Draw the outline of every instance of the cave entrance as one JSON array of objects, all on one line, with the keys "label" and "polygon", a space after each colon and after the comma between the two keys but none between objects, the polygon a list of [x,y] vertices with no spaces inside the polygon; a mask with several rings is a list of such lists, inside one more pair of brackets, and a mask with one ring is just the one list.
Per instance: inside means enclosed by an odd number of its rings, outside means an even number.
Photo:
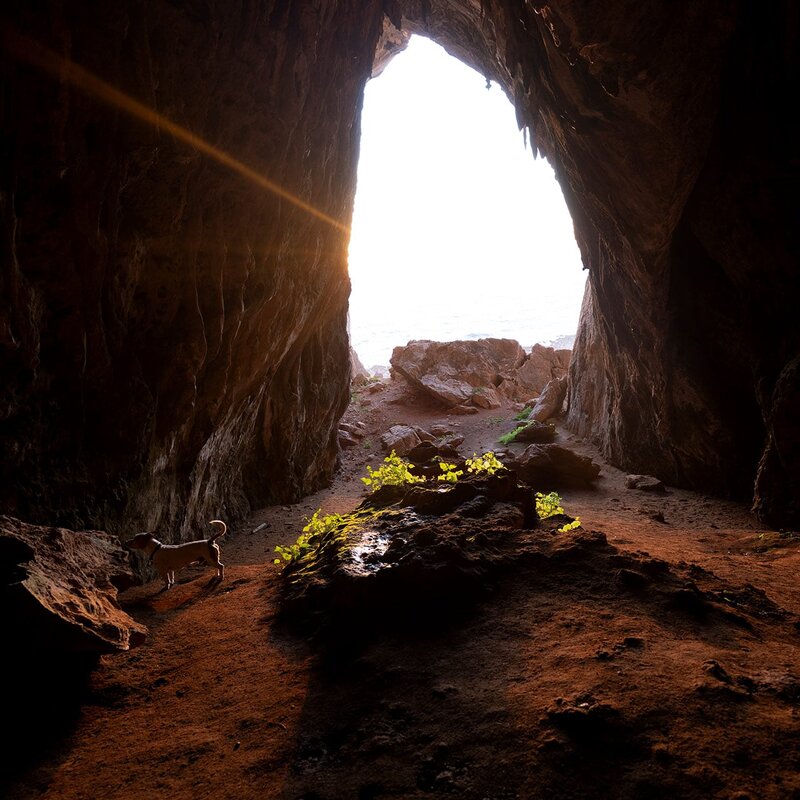
[{"label": "cave entrance", "polygon": [[586,279],[568,211],[551,166],[543,159],[534,159],[517,126],[514,108],[502,90],[484,78],[425,37],[415,36],[378,77],[369,82],[365,91],[358,179],[349,255],[351,283],[350,328],[352,345],[367,368],[388,365],[392,348],[413,339],[453,340],[489,336],[515,338],[526,348],[537,342],[565,344],[575,332]]}]

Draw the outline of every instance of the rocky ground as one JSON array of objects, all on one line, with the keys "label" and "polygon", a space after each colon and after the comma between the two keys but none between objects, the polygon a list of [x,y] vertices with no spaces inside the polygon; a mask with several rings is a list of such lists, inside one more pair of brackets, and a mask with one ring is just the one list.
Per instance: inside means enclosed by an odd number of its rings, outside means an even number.
[{"label": "rocky ground", "polygon": [[[279,619],[281,573],[272,563],[275,545],[293,541],[312,511],[348,513],[365,498],[361,476],[384,457],[379,438],[391,425],[444,426],[462,437],[461,455],[501,448],[496,438],[513,427],[511,405],[453,416],[394,382],[355,389],[344,422],[357,431],[332,486],[296,504],[260,510],[222,541],[227,580],[217,587],[210,571],[191,566],[167,594],[154,582],[125,592],[124,608],[151,629],[146,644],[123,655],[104,656],[69,735],[57,742],[42,763],[37,741],[30,742],[32,766],[10,792],[10,797],[91,798],[285,798],[291,800],[452,797],[472,799],[624,797],[800,798],[800,593],[795,580],[800,561],[797,536],[764,529],[742,505],[675,489],[652,493],[626,487],[626,475],[602,462],[593,447],[558,428],[556,441],[602,464],[595,488],[561,491],[567,513],[580,517],[583,528],[564,534],[493,520],[491,548],[499,563],[513,549],[513,567],[492,572],[470,603],[457,604],[445,615],[433,597],[417,603],[414,585],[407,585],[411,620],[382,624],[380,615],[361,615],[338,637],[316,637]],[[440,539],[449,535],[457,520],[446,516],[428,523]],[[512,456],[526,446],[511,444]]]}]

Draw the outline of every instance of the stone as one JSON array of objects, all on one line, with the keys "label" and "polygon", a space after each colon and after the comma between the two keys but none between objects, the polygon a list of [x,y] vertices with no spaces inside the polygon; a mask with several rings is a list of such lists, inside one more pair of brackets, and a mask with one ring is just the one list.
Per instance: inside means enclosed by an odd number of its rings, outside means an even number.
[{"label": "stone", "polygon": [[338,435],[339,446],[343,448],[349,448],[358,445],[362,437],[358,437],[347,431],[340,428]]},{"label": "stone", "polygon": [[477,407],[469,405],[458,405],[449,409],[449,413],[455,415],[471,415],[476,414],[480,411]]},{"label": "stone", "polygon": [[502,402],[497,391],[494,388],[480,387],[473,391],[471,398],[473,404],[479,408],[488,409],[498,408],[502,406]]},{"label": "stone", "polygon": [[49,658],[70,658],[88,653],[97,655],[126,650],[144,641],[148,629],[134,620],[119,607],[117,592],[134,584],[134,577],[126,552],[115,537],[101,531],[74,531],[62,528],[32,525],[8,516],[0,516],[0,570],[4,576],[3,605],[7,646],[49,654]]},{"label": "stone", "polygon": [[522,365],[508,375],[499,387],[499,391],[508,398],[517,401],[524,401],[532,395],[538,395],[551,380],[565,376],[568,368],[571,355],[571,350],[558,350],[539,344],[534,344]]},{"label": "stone", "polygon": [[363,438],[365,426],[359,422],[352,424],[341,422],[339,424],[339,432],[343,431],[357,438]]},{"label": "stone", "polygon": [[504,373],[512,371],[525,361],[525,352],[515,340],[486,338],[468,341],[436,342],[425,340],[410,341],[405,347],[395,347],[391,360],[393,372],[404,378],[413,388],[426,392],[447,407],[469,403],[476,389],[492,389],[502,381]]},{"label": "stone", "polygon": [[553,442],[556,437],[556,431],[555,426],[534,420],[525,425],[517,434],[514,441],[520,442],[537,443],[548,443]]},{"label": "stone", "polygon": [[591,486],[600,473],[600,467],[589,458],[577,454],[573,451],[556,444],[532,444],[508,466],[513,466],[520,478],[538,490],[545,491],[567,488],[583,488]]},{"label": "stone", "polygon": [[412,449],[420,443],[420,438],[414,428],[406,425],[394,425],[386,432],[381,437],[381,446],[387,453],[394,450],[397,455],[403,457],[407,455]]},{"label": "stone", "polygon": [[351,384],[358,386],[366,384],[370,380],[371,376],[362,363],[353,347],[350,346],[349,351]]},{"label": "stone", "polygon": [[665,486],[661,480],[652,476],[631,474],[626,476],[625,481],[626,488],[631,489],[649,492],[665,492]]},{"label": "stone", "polygon": [[531,420],[543,422],[561,413],[567,390],[567,379],[565,375],[564,377],[553,379],[546,385],[534,406],[529,416]]},{"label": "stone", "polygon": [[437,423],[430,426],[430,433],[436,437],[440,437],[445,436],[452,433],[452,429],[448,425],[441,423]]}]

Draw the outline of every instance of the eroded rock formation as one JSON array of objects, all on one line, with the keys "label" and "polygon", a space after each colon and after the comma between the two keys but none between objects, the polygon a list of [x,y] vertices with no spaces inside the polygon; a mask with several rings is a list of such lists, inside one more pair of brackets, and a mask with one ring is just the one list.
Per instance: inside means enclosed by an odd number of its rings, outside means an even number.
[{"label": "eroded rock formation", "polygon": [[231,3],[63,3],[53,1],[3,11],[2,122],[7,141],[0,172],[0,212],[3,228],[0,321],[0,508],[27,517],[118,528],[136,525],[185,536],[198,518],[242,516],[252,503],[295,497],[327,480],[336,459],[336,424],[348,394],[346,228],[352,209],[362,86],[411,32],[425,33],[506,89],[535,148],[551,159],[565,194],[590,280],[571,370],[570,426],[598,441],[613,462],[669,481],[741,495],[751,491],[759,460],[757,511],[772,521],[798,524],[796,357],[800,351],[796,230],[797,124],[773,98],[793,98],[798,91],[797,16],[786,1],[758,7],[721,0],[677,9],[660,4],[422,0]]}]

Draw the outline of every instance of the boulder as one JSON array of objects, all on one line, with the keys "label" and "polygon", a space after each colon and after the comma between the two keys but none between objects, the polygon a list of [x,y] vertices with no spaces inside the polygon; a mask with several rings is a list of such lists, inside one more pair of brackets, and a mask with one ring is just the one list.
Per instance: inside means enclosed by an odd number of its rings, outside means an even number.
[{"label": "boulder", "polygon": [[410,426],[404,425],[394,425],[381,436],[381,444],[383,448],[387,453],[394,450],[397,455],[403,457],[407,455],[413,448],[419,444],[421,440],[415,429]]},{"label": "boulder", "polygon": [[412,387],[425,392],[445,406],[450,407],[469,402],[477,388],[494,388],[526,361],[525,352],[516,340],[487,338],[469,341],[435,342],[427,340],[410,341],[405,347],[395,347],[391,359],[393,372],[403,377]]},{"label": "boulder", "polygon": [[495,389],[486,387],[479,387],[472,392],[472,403],[479,408],[490,409],[498,408],[502,406],[502,402],[498,393]]},{"label": "boulder", "polygon": [[524,401],[532,395],[538,395],[551,380],[562,377],[567,373],[571,356],[571,350],[559,350],[539,344],[535,344],[526,358],[523,364],[507,377],[499,387],[500,391],[508,398],[517,401]]},{"label": "boulder", "polygon": [[656,477],[645,475],[631,474],[626,476],[625,481],[626,488],[631,489],[649,492],[665,492],[665,487],[662,481]]},{"label": "boulder", "polygon": [[60,528],[31,525],[9,516],[0,516],[0,572],[2,576],[6,632],[5,643],[26,652],[35,651],[62,657],[96,655],[126,650],[144,640],[148,630],[121,609],[117,600],[118,590],[131,586],[134,581],[127,554],[115,537],[101,531],[76,531]]},{"label": "boulder", "polygon": [[349,349],[350,367],[351,383],[355,385],[362,385],[370,381],[371,376],[362,363],[352,345]]},{"label": "boulder", "polygon": [[338,440],[340,448],[348,448],[356,446],[362,438],[354,435],[348,431],[340,428],[338,432]]},{"label": "boulder", "polygon": [[512,464],[520,478],[538,490],[549,490],[565,488],[581,488],[590,486],[600,473],[600,467],[589,458],[578,454],[564,447],[554,444],[532,444]]},{"label": "boulder", "polygon": [[530,414],[529,418],[536,421],[543,422],[560,413],[562,409],[566,395],[567,389],[567,376],[562,377],[551,380],[545,387]]},{"label": "boulder", "polygon": [[515,438],[516,442],[539,443],[549,443],[553,442],[556,436],[556,431],[554,425],[533,420],[518,432]]}]

